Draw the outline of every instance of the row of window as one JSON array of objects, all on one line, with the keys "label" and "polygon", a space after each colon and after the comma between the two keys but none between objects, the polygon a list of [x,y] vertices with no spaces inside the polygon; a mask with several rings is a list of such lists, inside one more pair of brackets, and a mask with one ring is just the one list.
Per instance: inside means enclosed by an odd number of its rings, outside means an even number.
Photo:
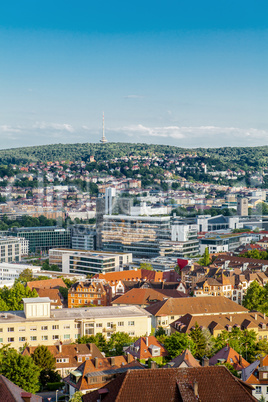
[{"label": "row of window", "polygon": [[[15,342],[15,338],[13,337],[8,337],[7,340],[8,344],[9,343]],[[19,342],[26,342],[27,340],[27,338],[23,336],[21,337],[19,337]],[[48,341],[48,335],[42,335],[41,338],[42,341]],[[52,340],[60,340],[60,336],[58,335],[52,335]],[[64,336],[63,336],[65,340],[69,340],[71,339],[70,334],[64,334]],[[37,341],[37,336],[30,336],[30,341]],[[75,339],[79,338],[79,334],[75,334]],[[3,338],[0,338],[0,343],[3,343]]]},{"label": "row of window", "polygon": [[[23,332],[26,331],[26,327],[24,325],[23,327],[19,327],[18,330],[19,332]],[[13,327],[8,327],[7,330],[7,332],[15,332],[15,328]],[[37,331],[37,326],[32,326],[28,328],[30,329],[28,330],[32,331]],[[66,330],[71,328],[71,325],[69,324],[65,324],[67,325],[63,325],[63,329],[65,329]],[[54,330],[59,330],[59,325],[52,325],[51,329]],[[47,326],[41,326],[41,330],[44,331],[50,330],[48,329],[50,328],[46,325]],[[75,329],[80,328],[81,324],[80,323],[76,323],[78,324],[75,324]],[[3,332],[3,328],[0,328],[0,332]]]}]

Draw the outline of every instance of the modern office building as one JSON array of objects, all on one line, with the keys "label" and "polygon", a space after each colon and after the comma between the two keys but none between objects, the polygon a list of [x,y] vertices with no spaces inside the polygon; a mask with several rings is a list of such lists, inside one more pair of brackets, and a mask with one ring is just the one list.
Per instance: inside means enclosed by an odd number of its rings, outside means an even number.
[{"label": "modern office building", "polygon": [[49,249],[54,247],[69,248],[71,247],[71,233],[69,228],[66,229],[61,227],[53,226],[43,226],[41,227],[34,227],[24,228],[26,227],[18,228],[11,228],[13,229],[6,233],[10,236],[12,236],[26,239],[29,243],[29,252],[35,253],[38,252],[47,252]]},{"label": "modern office building", "polygon": [[101,233],[102,237],[102,249],[106,251],[112,251],[132,253],[134,257],[155,257],[159,255],[159,241],[169,241],[171,237],[170,222],[170,216],[154,216],[156,217],[142,216],[114,215],[104,215],[103,225]]},{"label": "modern office building", "polygon": [[37,274],[37,276],[42,275],[41,268],[40,266],[35,266],[20,264],[1,262],[0,265],[0,285],[2,281],[7,281],[14,280],[19,277],[19,276],[25,269],[29,269],[32,271],[33,275]]},{"label": "modern office building", "polygon": [[96,232],[95,225],[86,225],[81,224],[77,225],[73,225],[70,227],[71,233],[71,245],[72,249],[89,250],[95,250],[96,248]]},{"label": "modern office building", "polygon": [[200,253],[203,254],[208,247],[209,253],[213,253],[233,251],[241,245],[250,243],[252,239],[252,235],[247,233],[238,233],[236,234],[232,233],[227,234],[207,234],[205,237],[200,239]]},{"label": "modern office building", "polygon": [[49,263],[58,265],[62,270],[63,273],[67,273],[93,275],[100,273],[107,272],[118,271],[124,267],[124,265],[128,264],[132,262],[132,253],[112,253],[96,251],[88,251],[68,249],[69,250],[61,249],[49,249]]},{"label": "modern office building", "polygon": [[95,335],[99,332],[109,339],[114,332],[118,331],[125,332],[131,336],[135,336],[139,337],[151,333],[151,314],[143,309],[136,306],[116,307],[118,306],[92,308],[56,309],[51,310],[51,300],[47,297],[42,298],[28,298],[23,299],[24,307],[24,311],[12,311],[2,312],[0,316],[0,344],[10,344],[11,347],[18,349],[23,346],[26,342],[31,346],[59,344],[60,342],[65,343],[70,343],[74,342],[79,338],[85,335]]}]

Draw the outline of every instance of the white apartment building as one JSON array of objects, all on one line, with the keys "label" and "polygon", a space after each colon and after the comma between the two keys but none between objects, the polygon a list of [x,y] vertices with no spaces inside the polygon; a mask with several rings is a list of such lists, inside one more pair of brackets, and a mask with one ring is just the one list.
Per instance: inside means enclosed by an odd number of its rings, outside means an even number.
[{"label": "white apartment building", "polygon": [[139,337],[151,333],[151,314],[145,310],[137,306],[127,306],[119,307],[115,306],[91,308],[59,309],[55,309],[51,310],[51,300],[47,297],[42,298],[29,298],[23,299],[24,307],[24,311],[9,311],[0,313],[0,345],[9,344],[17,350],[27,342],[31,346],[58,344],[61,342],[66,343],[76,342],[78,338],[87,335],[103,334],[108,340],[115,331],[125,332],[131,336],[135,336]]},{"label": "white apartment building", "polygon": [[20,240],[20,239],[13,237],[1,236],[0,239],[0,262],[5,262],[7,263],[15,261],[21,261],[22,251],[22,244]]},{"label": "white apartment building", "polygon": [[19,277],[19,275],[24,271],[22,270],[28,269],[32,270],[33,274],[38,274],[42,275],[40,266],[36,266],[19,264],[5,263],[0,263],[0,284],[4,281],[13,281],[13,283],[15,279]]},{"label": "white apartment building", "polygon": [[61,268],[63,273],[92,274],[94,275],[99,273],[106,272],[118,271],[123,269],[123,266],[132,262],[132,253],[117,253],[97,251],[91,251],[67,249],[49,249],[49,264],[56,264]]}]

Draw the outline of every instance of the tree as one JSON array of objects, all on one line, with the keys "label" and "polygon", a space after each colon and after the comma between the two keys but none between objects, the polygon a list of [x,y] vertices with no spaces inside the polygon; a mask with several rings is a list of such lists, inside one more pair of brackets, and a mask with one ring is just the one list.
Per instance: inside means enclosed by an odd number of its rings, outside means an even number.
[{"label": "tree", "polygon": [[54,370],[56,366],[55,358],[45,345],[39,345],[34,351],[31,356],[35,364],[42,370]]},{"label": "tree", "polygon": [[113,355],[117,356],[123,354],[123,347],[130,344],[134,342],[134,338],[128,335],[127,333],[123,332],[117,332],[112,334],[110,339],[109,340],[107,345],[108,349],[109,350],[108,355]]},{"label": "tree", "polygon": [[199,264],[203,266],[208,266],[210,263],[210,259],[209,250],[207,246],[206,248],[202,258],[198,261]]},{"label": "tree", "polygon": [[190,334],[190,338],[192,339],[195,344],[196,348],[196,353],[195,351],[194,357],[200,359],[204,356],[207,349],[206,337],[205,336],[203,333],[202,329],[199,326],[197,322],[196,321],[195,326],[191,331]]},{"label": "tree", "polygon": [[244,307],[245,307],[250,310],[256,310],[265,313],[267,312],[267,300],[268,290],[267,286],[263,287],[259,285],[258,281],[253,281],[247,290],[243,303]]},{"label": "tree", "polygon": [[151,270],[153,270],[153,268],[151,264],[147,263],[140,263],[140,269]]},{"label": "tree", "polygon": [[83,336],[77,340],[79,344],[93,343],[98,347],[101,352],[107,353],[108,349],[107,343],[105,337],[100,333],[95,334],[97,335]]},{"label": "tree", "polygon": [[181,354],[181,352],[188,348],[192,352],[190,353],[195,354],[196,348],[196,347],[192,339],[186,334],[176,332],[165,338],[164,342],[163,342],[166,349],[167,349],[170,360]]},{"label": "tree", "polygon": [[217,363],[216,366],[220,366],[224,365],[231,373],[232,374],[237,377],[239,377],[239,375],[237,371],[238,370],[235,370],[232,364],[228,362],[223,362],[225,363]]},{"label": "tree", "polygon": [[23,389],[28,392],[35,393],[39,390],[39,380],[40,368],[35,365],[31,357],[27,356],[23,356],[14,349],[8,348],[7,346],[3,346],[0,350],[0,373],[2,374],[17,385]]},{"label": "tree", "polygon": [[1,299],[6,303],[7,309],[8,310],[14,310],[12,311],[22,310],[23,308],[22,298],[37,297],[38,297],[38,293],[34,288],[32,291],[28,288],[30,287],[25,287],[22,283],[18,282],[10,289],[6,288],[8,287],[3,287],[0,291],[0,301]]},{"label": "tree", "polygon": [[69,402],[82,402],[82,397],[83,393],[80,391],[79,391],[75,392],[75,393],[71,399],[69,399]]},{"label": "tree", "polygon": [[31,269],[27,268],[28,269],[24,269],[20,274],[18,278],[18,281],[24,283],[25,283],[29,282],[33,280],[33,271]]}]

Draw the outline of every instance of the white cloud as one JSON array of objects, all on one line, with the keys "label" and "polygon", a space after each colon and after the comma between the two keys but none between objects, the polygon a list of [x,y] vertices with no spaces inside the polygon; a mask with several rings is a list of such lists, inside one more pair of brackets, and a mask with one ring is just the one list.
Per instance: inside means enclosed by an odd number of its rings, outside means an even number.
[{"label": "white cloud", "polygon": [[59,131],[63,131],[74,132],[74,128],[69,124],[65,123],[56,123],[40,122],[36,122],[33,127],[34,129],[38,129],[43,130],[50,129]]},{"label": "white cloud", "polygon": [[21,132],[21,128],[19,126],[15,127],[13,127],[6,125],[1,125],[0,128],[0,132],[7,133],[17,133]]},{"label": "white cloud", "polygon": [[[268,134],[268,130],[261,130],[253,128],[246,129],[242,128],[234,127],[204,126],[173,126],[153,127],[145,126],[141,124],[135,125],[127,126],[117,129],[118,132],[123,132],[130,137],[136,136],[140,139],[146,140],[146,137],[165,138],[169,138],[175,140],[183,140],[183,146],[196,146],[200,147],[202,146],[206,147],[215,146],[239,146],[243,145],[250,146],[267,144]],[[242,143],[246,141],[246,145]]]}]

